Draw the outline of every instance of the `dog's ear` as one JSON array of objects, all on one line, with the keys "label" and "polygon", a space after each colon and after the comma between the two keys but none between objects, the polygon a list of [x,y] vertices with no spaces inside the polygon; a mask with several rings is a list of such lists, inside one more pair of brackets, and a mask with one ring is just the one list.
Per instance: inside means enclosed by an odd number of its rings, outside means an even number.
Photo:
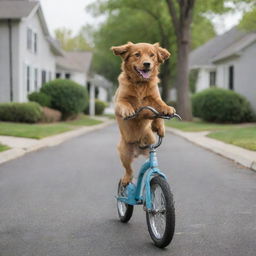
[{"label": "dog's ear", "polygon": [[171,54],[170,53],[169,51],[161,47],[160,47],[159,43],[155,43],[154,46],[155,46],[157,50],[157,54],[159,63],[162,63],[169,58]]},{"label": "dog's ear", "polygon": [[129,55],[129,51],[131,47],[133,44],[132,42],[128,42],[127,44],[119,46],[115,46],[111,47],[111,49],[115,55],[119,56],[123,59],[127,59],[127,58]]}]

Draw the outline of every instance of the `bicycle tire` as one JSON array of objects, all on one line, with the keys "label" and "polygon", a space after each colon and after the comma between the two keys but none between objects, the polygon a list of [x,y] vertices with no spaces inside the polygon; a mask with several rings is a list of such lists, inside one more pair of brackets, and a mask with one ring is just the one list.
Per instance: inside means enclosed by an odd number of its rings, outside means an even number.
[{"label": "bicycle tire", "polygon": [[[157,218],[152,215],[154,214],[147,211],[146,214],[146,219],[149,233],[156,247],[163,248],[169,245],[173,238],[175,229],[175,212],[173,196],[171,191],[169,185],[165,179],[160,176],[155,176],[151,181],[150,185],[151,189],[151,194],[154,189],[154,187],[160,187],[161,190],[164,198],[165,206],[165,227],[162,236],[158,236],[155,234],[158,234],[155,227],[152,225],[154,222],[152,218]],[[152,197],[152,204],[153,206],[153,201],[154,199],[152,195]],[[159,215],[162,214],[161,212]],[[158,217],[161,218],[161,216]]]}]

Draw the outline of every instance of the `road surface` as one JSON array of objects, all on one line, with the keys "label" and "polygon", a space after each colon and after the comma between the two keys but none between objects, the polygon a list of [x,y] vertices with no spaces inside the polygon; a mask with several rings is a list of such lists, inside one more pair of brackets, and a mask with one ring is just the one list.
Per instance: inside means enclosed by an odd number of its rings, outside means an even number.
[{"label": "road surface", "polygon": [[[115,194],[118,181],[123,173],[116,150],[116,145],[119,137],[117,127],[113,125],[102,130],[86,134],[54,147],[35,152],[0,166],[0,256],[83,256],[87,255],[98,256],[127,256],[131,255],[146,256],[157,255],[166,256],[256,256],[256,173],[237,165],[231,161],[207,151],[171,134],[167,134],[162,146],[158,151],[160,167],[164,170],[167,175],[174,194],[177,220],[175,237],[171,245],[163,251],[153,246],[147,230],[145,214],[140,206],[136,208],[133,216],[129,224],[123,224],[118,221],[116,209]],[[140,158],[134,165],[138,167],[144,160]]]}]

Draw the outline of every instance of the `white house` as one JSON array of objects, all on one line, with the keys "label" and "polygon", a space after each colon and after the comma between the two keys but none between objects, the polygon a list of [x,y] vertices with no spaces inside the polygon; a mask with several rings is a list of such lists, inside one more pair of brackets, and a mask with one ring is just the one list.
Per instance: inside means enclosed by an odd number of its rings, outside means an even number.
[{"label": "white house", "polygon": [[39,2],[22,0],[16,1],[13,0],[5,1],[0,0],[0,102],[14,101],[19,102],[27,101],[27,94],[35,90],[38,90],[42,84],[54,78],[55,76],[55,57],[63,54],[57,45],[54,40],[52,40]]},{"label": "white house", "polygon": [[196,90],[197,92],[212,86],[216,86],[227,89],[233,90],[247,98],[251,104],[254,110],[256,110],[256,32],[248,32],[242,31],[236,28],[234,28],[229,31],[212,39],[205,44],[196,49],[190,53],[190,70],[198,70],[198,75],[196,83]]},{"label": "white house", "polygon": [[90,67],[92,59],[92,52],[82,51],[71,51],[69,52],[65,52],[63,56],[60,56],[56,57],[56,78],[70,79],[82,85],[86,86],[89,79],[89,75]]}]

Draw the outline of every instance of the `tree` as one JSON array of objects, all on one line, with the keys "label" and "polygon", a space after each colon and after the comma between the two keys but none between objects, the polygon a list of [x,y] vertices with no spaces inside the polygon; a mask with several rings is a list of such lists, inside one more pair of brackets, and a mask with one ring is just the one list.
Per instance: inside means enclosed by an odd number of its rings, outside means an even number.
[{"label": "tree", "polygon": [[[95,52],[93,64],[94,69],[114,82],[120,71],[120,60],[113,56],[109,49],[112,45],[117,45],[126,43],[127,41],[138,42],[147,42],[151,43],[160,42],[161,46],[168,49],[172,55],[170,61],[167,61],[162,65],[160,74],[162,91],[162,97],[164,100],[168,100],[168,93],[170,86],[170,82],[174,79],[176,62],[176,48],[174,32],[170,17],[164,1],[144,0],[137,1],[137,0],[109,0],[91,5],[87,8],[96,16],[102,14],[107,15],[107,19],[94,34]],[[198,34],[194,45],[196,46],[201,43],[203,43],[215,35],[212,25],[202,16],[194,26],[193,30]]]},{"label": "tree", "polygon": [[242,29],[249,31],[256,31],[256,1],[254,1],[255,3],[253,7],[248,12],[244,14],[243,18],[238,26]]},{"label": "tree", "polygon": [[56,39],[58,39],[60,43],[62,48],[67,51],[77,50],[88,51],[92,50],[92,49],[85,38],[83,28],[82,28],[76,36],[73,36],[72,30],[65,28],[60,28],[55,30],[55,35]]}]

